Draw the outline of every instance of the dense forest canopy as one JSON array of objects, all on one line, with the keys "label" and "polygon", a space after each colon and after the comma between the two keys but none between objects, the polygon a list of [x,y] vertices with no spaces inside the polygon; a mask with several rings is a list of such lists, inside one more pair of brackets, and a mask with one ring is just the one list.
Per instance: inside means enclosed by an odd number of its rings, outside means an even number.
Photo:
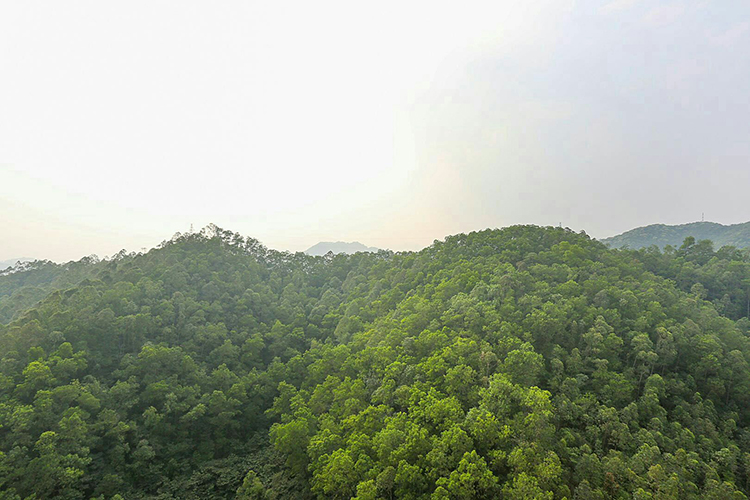
[{"label": "dense forest canopy", "polygon": [[637,249],[646,248],[654,245],[664,250],[667,246],[677,247],[681,245],[685,238],[692,237],[698,240],[711,240],[717,247],[730,246],[741,248],[750,248],[750,222],[731,225],[724,225],[713,222],[695,222],[681,225],[673,225],[657,224],[636,228],[615,236],[600,240],[612,248],[626,248]]},{"label": "dense forest canopy", "polygon": [[[179,498],[490,499],[747,498],[750,488],[750,323],[747,318],[750,289],[750,261],[746,252],[688,238],[679,248],[618,251],[568,229],[519,226],[450,236],[417,253],[378,252],[316,257],[272,251],[255,240],[213,227],[201,233],[180,236],[145,254],[127,254],[62,270],[42,265],[0,277],[0,490],[0,499],[53,498]],[[12,299],[22,289],[45,295]]]}]

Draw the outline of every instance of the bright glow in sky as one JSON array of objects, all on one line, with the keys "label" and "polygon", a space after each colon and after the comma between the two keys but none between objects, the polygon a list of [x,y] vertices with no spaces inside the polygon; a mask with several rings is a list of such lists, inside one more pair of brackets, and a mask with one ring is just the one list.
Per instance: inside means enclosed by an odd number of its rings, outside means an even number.
[{"label": "bright glow in sky", "polygon": [[353,241],[393,249],[417,249],[449,234],[519,223],[569,226],[602,238],[649,222],[682,223],[701,218],[730,223],[750,220],[746,191],[750,183],[750,4],[744,1],[646,1],[402,2],[244,2],[134,1],[4,2],[0,15],[0,259],[26,256],[64,260],[153,246],[176,232],[212,223],[257,238],[274,249],[303,250],[319,241]]}]

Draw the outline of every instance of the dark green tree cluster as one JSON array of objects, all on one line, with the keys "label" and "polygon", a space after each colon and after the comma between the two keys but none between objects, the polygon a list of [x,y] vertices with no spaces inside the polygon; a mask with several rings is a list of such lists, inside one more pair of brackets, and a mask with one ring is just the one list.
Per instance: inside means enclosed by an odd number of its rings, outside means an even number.
[{"label": "dark green tree cluster", "polygon": [[252,239],[216,228],[176,238],[147,254],[124,256],[97,264],[95,272],[72,288],[60,288],[0,331],[0,499],[53,498],[160,498],[509,499],[746,498],[750,485],[750,343],[743,321],[735,322],[702,293],[687,289],[664,271],[672,261],[699,259],[701,268],[722,257],[703,258],[693,242],[671,255],[610,250],[587,236],[559,228],[517,227],[452,236],[417,253],[384,252],[316,257],[271,251]]},{"label": "dark green tree cluster", "polygon": [[[634,251],[623,251],[643,263],[649,271],[674,281],[679,288],[700,298],[711,301],[721,314],[735,320],[750,317],[750,251],[746,249],[742,250],[732,246],[724,246],[717,250],[709,239],[697,241],[692,237],[687,237],[679,248],[667,246],[663,252],[654,246]],[[749,330],[746,325],[742,329]]]}]

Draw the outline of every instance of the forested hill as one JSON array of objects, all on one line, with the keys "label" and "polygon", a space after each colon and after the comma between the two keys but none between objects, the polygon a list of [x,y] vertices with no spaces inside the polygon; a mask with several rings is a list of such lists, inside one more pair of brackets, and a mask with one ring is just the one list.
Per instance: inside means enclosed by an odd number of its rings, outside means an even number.
[{"label": "forested hill", "polygon": [[718,247],[729,245],[741,248],[750,248],[750,222],[732,225],[724,225],[713,222],[695,222],[681,225],[672,225],[656,224],[633,229],[619,235],[600,240],[612,248],[622,248],[627,247],[633,249],[645,248],[654,245],[662,249],[668,246],[678,247],[688,237],[692,237],[698,240],[710,240]]},{"label": "forested hill", "polygon": [[735,249],[715,249],[689,241],[672,253],[609,250],[601,243],[565,229],[518,226],[452,236],[417,253],[382,252],[316,257],[271,251],[252,239],[219,229],[178,237],[145,254],[130,255],[97,264],[95,273],[72,287],[53,291],[43,302],[0,330],[0,498],[199,499],[208,498],[509,499],[743,499],[750,490],[750,322],[739,313],[733,318],[720,315],[700,279],[723,279],[722,267],[733,280],[747,271],[747,258]]}]

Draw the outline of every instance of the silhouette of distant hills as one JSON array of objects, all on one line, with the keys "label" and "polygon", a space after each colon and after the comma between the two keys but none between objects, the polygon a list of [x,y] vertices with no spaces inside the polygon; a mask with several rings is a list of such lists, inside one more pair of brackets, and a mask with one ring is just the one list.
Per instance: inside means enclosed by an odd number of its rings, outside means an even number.
[{"label": "silhouette of distant hills", "polygon": [[380,250],[375,247],[368,247],[359,242],[319,242],[306,250],[305,253],[309,255],[318,256],[326,255],[329,251],[335,254],[341,253],[350,254],[360,252],[376,252]]}]

